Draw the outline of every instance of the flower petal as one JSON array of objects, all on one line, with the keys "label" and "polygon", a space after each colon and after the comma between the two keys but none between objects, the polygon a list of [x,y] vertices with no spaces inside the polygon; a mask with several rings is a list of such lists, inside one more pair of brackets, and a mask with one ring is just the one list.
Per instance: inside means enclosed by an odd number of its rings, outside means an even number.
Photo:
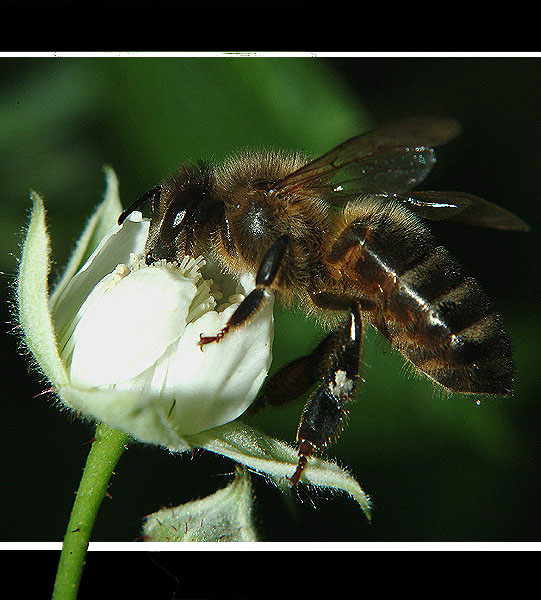
[{"label": "flower petal", "polygon": [[70,370],[71,383],[76,387],[89,388],[117,384],[133,379],[153,365],[180,336],[186,326],[186,320],[191,302],[198,289],[193,280],[183,277],[177,270],[166,268],[143,268],[129,274],[111,287],[98,285],[82,306],[80,312],[81,316],[71,337],[74,347]]},{"label": "flower petal", "polygon": [[25,336],[24,341],[34,356],[40,369],[56,387],[67,384],[68,377],[58,351],[54,329],[49,309],[48,278],[50,267],[50,245],[46,225],[44,204],[37,193],[32,192],[33,208],[30,222],[24,242],[17,285],[17,306],[19,321]]},{"label": "flower petal", "polygon": [[272,362],[273,310],[274,297],[270,296],[246,326],[231,331],[218,343],[209,344],[202,349],[198,344],[201,333],[217,332],[225,325],[239,304],[234,304],[219,314],[212,310],[188,325],[179,343],[177,352],[170,362],[165,387],[176,400],[171,412],[171,418],[177,425],[177,430],[183,434],[196,433],[231,421],[239,416],[251,405],[264,381]]},{"label": "flower petal", "polygon": [[226,487],[207,497],[172,508],[163,509],[150,515],[146,519],[143,530],[145,541],[154,542],[256,542],[257,538],[252,520],[253,497],[249,476],[245,471],[238,468],[233,481]]},{"label": "flower petal", "polygon": [[[87,323],[82,320],[72,337],[76,338],[71,367],[72,389],[61,390],[60,394],[73,408],[126,432],[140,442],[157,444],[180,451],[188,447],[185,436],[229,422],[244,412],[254,400],[270,368],[273,330],[272,313],[273,301],[272,296],[252,319],[249,326],[232,332],[217,344],[208,345],[202,352],[198,342],[201,331],[217,331],[222,328],[238,305],[233,305],[222,312],[210,311],[188,325],[183,335],[169,348],[157,347],[154,342],[144,343],[145,337],[130,329],[137,318],[137,304],[130,309],[135,312],[132,319],[126,311],[124,301],[112,295],[104,310],[103,325],[99,323],[101,317],[93,312]],[[161,312],[155,316],[160,321],[150,328],[151,337],[163,339],[170,334],[179,336],[186,324],[171,321],[186,314],[186,309],[173,307],[169,318]],[[151,294],[158,294],[163,307],[168,295],[174,304],[182,295],[173,285],[168,293],[161,291],[159,278],[155,285],[142,285]],[[165,276],[163,270],[151,267],[129,274],[117,286],[130,279],[135,282],[137,273],[152,273],[156,278]],[[105,390],[87,388],[113,383],[115,389]],[[150,323],[148,306],[140,311]],[[118,327],[118,320],[124,320],[126,332]],[[175,277],[181,277],[176,271],[164,269]],[[122,383],[122,379],[127,375],[134,378]],[[77,331],[82,325],[86,330]]]},{"label": "flower petal", "polygon": [[[298,457],[296,450],[283,442],[267,436],[238,420],[229,424],[193,435],[187,436],[188,441],[195,446],[226,456],[269,478],[279,485],[287,485],[287,477],[292,475],[297,465]],[[300,482],[320,488],[328,488],[334,491],[347,493],[358,503],[368,519],[370,519],[370,500],[354,478],[336,464],[315,457],[310,459],[301,477]]]},{"label": "flower petal", "polygon": [[144,248],[149,226],[149,221],[142,218],[141,213],[135,212],[130,215],[121,226],[113,225],[106,234],[81,268],[70,280],[56,296],[52,311],[53,318],[59,339],[65,337],[66,329],[73,321],[78,310],[94,288],[104,276],[112,272],[118,264],[129,264],[130,254],[141,254]]}]

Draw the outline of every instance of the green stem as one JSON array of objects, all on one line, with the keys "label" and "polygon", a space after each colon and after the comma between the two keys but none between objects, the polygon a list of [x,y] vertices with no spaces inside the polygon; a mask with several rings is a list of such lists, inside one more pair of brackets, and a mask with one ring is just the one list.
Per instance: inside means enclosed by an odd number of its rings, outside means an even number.
[{"label": "green stem", "polygon": [[107,491],[107,487],[111,476],[129,438],[127,434],[100,424],[96,430],[95,439],[90,450],[76,497],[72,510],[62,548],[52,598],[54,600],[76,600],[90,537],[100,505]]}]

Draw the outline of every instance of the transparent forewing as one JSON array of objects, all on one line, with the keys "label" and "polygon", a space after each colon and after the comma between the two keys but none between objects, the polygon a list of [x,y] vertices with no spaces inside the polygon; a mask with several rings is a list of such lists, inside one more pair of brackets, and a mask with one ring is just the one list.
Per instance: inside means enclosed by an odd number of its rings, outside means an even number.
[{"label": "transparent forewing", "polygon": [[330,201],[341,202],[345,197],[349,198],[369,193],[374,194],[392,193],[410,189],[420,184],[426,177],[435,163],[435,154],[433,149],[422,147],[418,148],[397,148],[339,167],[323,176],[319,176],[314,173],[306,173],[304,177],[300,177],[286,184],[282,183],[277,189],[290,193],[302,187],[326,192]]},{"label": "transparent forewing", "polygon": [[435,162],[433,147],[453,139],[459,132],[459,126],[455,121],[443,119],[411,119],[387,125],[350,139],[336,147],[321,157],[310,162],[279,182],[275,187],[278,192],[291,193],[304,186],[351,194],[394,192],[410,188],[423,181]]},{"label": "transparent forewing", "polygon": [[420,184],[426,178],[436,161],[434,150],[430,148],[418,147],[420,148],[397,148],[378,155],[367,157],[358,163],[343,168],[336,176],[331,178],[333,192],[342,192],[352,196],[364,193],[379,193],[386,192],[391,193],[410,189]]}]

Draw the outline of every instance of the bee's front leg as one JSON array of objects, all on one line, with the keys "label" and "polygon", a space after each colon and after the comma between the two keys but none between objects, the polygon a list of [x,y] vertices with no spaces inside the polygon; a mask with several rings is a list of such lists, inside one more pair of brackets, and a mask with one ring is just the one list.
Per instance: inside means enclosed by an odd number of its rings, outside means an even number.
[{"label": "bee's front leg", "polygon": [[251,318],[260,306],[265,297],[267,289],[271,287],[275,280],[283,260],[289,241],[288,236],[282,236],[274,242],[265,255],[259,268],[256,277],[256,288],[249,294],[244,299],[233,314],[224,328],[214,336],[205,336],[201,333],[199,344],[200,348],[209,343],[218,342],[232,329],[241,325]]}]

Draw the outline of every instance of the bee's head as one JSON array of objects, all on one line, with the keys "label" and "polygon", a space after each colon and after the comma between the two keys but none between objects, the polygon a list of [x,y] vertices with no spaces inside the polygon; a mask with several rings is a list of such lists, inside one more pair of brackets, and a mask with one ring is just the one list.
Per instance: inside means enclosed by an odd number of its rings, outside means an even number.
[{"label": "bee's head", "polygon": [[171,177],[162,184],[159,194],[155,195],[152,202],[152,214],[150,228],[145,250],[145,259],[148,265],[160,259],[172,261],[190,252],[192,246],[203,227],[209,220],[209,210],[214,203],[211,196],[212,185],[210,171],[207,165],[202,162],[197,165],[184,165]]},{"label": "bee's head", "polygon": [[223,205],[212,198],[213,183],[209,167],[201,162],[196,165],[184,165],[176,173],[163,183],[151,189],[125,210],[117,220],[120,225],[130,213],[139,208],[147,201],[151,200],[151,222],[145,248],[145,260],[148,265],[162,259],[174,261],[189,253],[206,224],[223,211]]}]

